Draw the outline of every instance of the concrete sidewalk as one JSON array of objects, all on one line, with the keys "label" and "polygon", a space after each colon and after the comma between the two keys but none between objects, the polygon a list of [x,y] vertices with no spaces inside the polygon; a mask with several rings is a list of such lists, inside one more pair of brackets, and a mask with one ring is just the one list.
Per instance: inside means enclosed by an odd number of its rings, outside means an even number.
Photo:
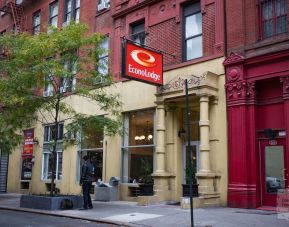
[{"label": "concrete sidewalk", "polygon": [[[82,211],[78,210],[48,211],[20,208],[20,195],[8,193],[6,194],[0,194],[0,209],[10,210],[19,210],[29,212],[77,218],[105,223],[110,223],[121,226],[130,226],[163,227],[190,227],[190,211],[181,209],[179,205],[166,205],[162,204],[146,206],[139,206],[135,203],[131,202],[118,201],[114,202],[93,202],[94,208],[91,210],[86,210]],[[194,209],[194,218],[196,226],[232,227],[249,226],[259,226],[266,227],[268,226],[289,227],[289,214],[286,219],[280,219],[276,212],[255,210],[227,208],[207,208],[205,209]]]}]

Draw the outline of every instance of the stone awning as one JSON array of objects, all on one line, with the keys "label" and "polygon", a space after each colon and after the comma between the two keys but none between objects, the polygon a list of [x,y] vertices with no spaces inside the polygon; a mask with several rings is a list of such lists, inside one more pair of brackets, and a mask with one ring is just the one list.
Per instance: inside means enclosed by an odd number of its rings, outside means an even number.
[{"label": "stone awning", "polygon": [[203,95],[205,94],[209,96],[217,96],[218,88],[218,75],[213,73],[209,71],[205,71],[202,75],[198,76],[193,75],[187,76],[177,76],[166,84],[157,88],[157,92],[156,96],[159,97],[166,98],[170,98],[177,97],[185,95],[185,79],[189,80],[188,81],[188,85],[189,95],[195,94],[196,95]]}]

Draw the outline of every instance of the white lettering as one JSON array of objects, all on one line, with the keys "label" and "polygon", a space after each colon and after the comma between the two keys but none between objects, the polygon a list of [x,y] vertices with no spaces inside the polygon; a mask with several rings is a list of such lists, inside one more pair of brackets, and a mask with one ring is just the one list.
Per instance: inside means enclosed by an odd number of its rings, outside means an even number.
[{"label": "white lettering", "polygon": [[158,73],[157,75],[154,71],[150,72],[146,70],[148,69],[140,70],[142,69],[134,68],[130,63],[128,66],[128,72],[131,73],[145,77],[150,78],[151,78],[155,81],[159,81],[161,76]]}]

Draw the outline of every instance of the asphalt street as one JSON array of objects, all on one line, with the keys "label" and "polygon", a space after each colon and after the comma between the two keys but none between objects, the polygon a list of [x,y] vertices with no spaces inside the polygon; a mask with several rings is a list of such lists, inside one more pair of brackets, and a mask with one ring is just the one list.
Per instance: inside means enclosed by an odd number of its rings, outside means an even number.
[{"label": "asphalt street", "polygon": [[115,225],[107,224],[100,224],[98,223],[85,220],[74,219],[70,218],[60,217],[30,213],[17,211],[1,210],[0,211],[0,226],[3,227],[59,227],[112,227]]}]

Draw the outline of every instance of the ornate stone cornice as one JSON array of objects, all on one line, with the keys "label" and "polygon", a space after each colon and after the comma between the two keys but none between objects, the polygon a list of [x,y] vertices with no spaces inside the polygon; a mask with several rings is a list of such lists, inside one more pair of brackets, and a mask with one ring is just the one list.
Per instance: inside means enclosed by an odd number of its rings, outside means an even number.
[{"label": "ornate stone cornice", "polygon": [[226,67],[227,66],[235,64],[241,63],[245,61],[245,57],[239,54],[235,53],[231,53],[225,60],[223,63]]},{"label": "ornate stone cornice", "polygon": [[289,99],[289,76],[284,76],[286,77],[280,77],[280,82],[283,83],[283,98],[285,99]]},{"label": "ornate stone cornice", "polygon": [[239,81],[237,82],[231,83],[227,83],[225,86],[228,105],[230,105],[253,104],[255,101],[255,82]]},{"label": "ornate stone cornice", "polygon": [[[179,77],[162,86],[158,87],[158,93],[163,93],[173,91],[183,90],[185,87],[185,79],[187,78],[183,78],[179,76]],[[206,75],[204,74],[199,77],[193,75],[188,77],[187,79],[188,81],[188,86],[189,88],[192,87],[200,86],[202,81],[203,81],[206,79]]]}]

